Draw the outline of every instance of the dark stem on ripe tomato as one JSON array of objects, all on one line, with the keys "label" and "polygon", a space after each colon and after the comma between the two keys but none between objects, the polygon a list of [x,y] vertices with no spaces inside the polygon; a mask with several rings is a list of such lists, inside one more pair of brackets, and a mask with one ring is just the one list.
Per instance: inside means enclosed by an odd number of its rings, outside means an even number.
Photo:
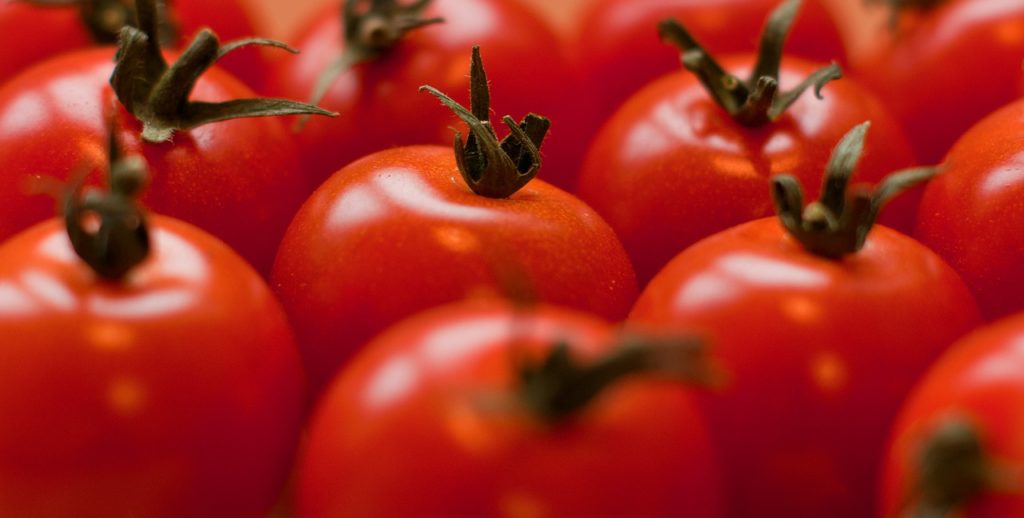
[{"label": "dark stem on ripe tomato", "polygon": [[696,74],[715,101],[740,123],[752,127],[761,126],[775,120],[809,88],[814,85],[814,95],[820,99],[823,86],[830,81],[840,78],[842,74],[838,65],[833,63],[814,72],[793,89],[787,92],[779,92],[779,75],[785,40],[801,4],[801,0],[788,0],[775,9],[769,17],[761,37],[756,65],[749,79],[745,81],[725,71],[720,65],[676,19],[666,19],[658,24],[660,38],[682,50],[681,61],[686,69]]},{"label": "dark stem on ripe tomato", "polygon": [[344,32],[344,50],[319,76],[310,97],[309,104],[318,104],[334,81],[341,73],[355,65],[375,59],[395,46],[409,31],[429,25],[443,22],[443,18],[424,18],[423,13],[433,0],[419,0],[407,5],[401,3],[397,0],[369,0],[368,5],[364,12],[359,11],[360,0],[345,0],[342,10],[342,25]]},{"label": "dark stem on ripe tomato", "polygon": [[819,255],[837,259],[857,252],[862,248],[881,208],[893,197],[905,190],[931,178],[939,171],[937,167],[922,167],[909,169],[888,175],[873,191],[857,186],[849,193],[849,182],[861,157],[865,138],[870,122],[864,122],[850,130],[835,147],[825,170],[820,198],[805,207],[803,193],[798,180],[790,174],[780,174],[772,178],[772,194],[776,210],[785,228],[808,250]]},{"label": "dark stem on ripe tomato", "polygon": [[996,474],[984,451],[982,443],[975,426],[967,420],[955,418],[942,423],[925,442],[916,461],[917,477],[901,513],[902,518],[943,518],[966,505],[980,493],[997,485]]},{"label": "dark stem on ripe tomato", "polygon": [[531,113],[517,124],[513,118],[507,115],[501,119],[511,132],[500,143],[490,120],[490,92],[478,45],[472,49],[471,76],[471,107],[467,109],[433,87],[425,85],[420,88],[436,97],[468,125],[470,132],[464,145],[461,132],[456,132],[454,139],[454,149],[459,170],[470,188],[477,194],[492,198],[507,198],[519,190],[535,177],[541,165],[540,148],[550,126],[550,121],[545,117]]},{"label": "dark stem on ripe tomato", "polygon": [[[131,0],[25,0],[29,3],[40,6],[48,7],[78,7],[83,24],[89,32],[94,41],[101,44],[112,44],[117,43],[121,28],[127,25],[136,26],[136,14],[134,4]],[[162,44],[170,45],[177,41],[180,33],[179,24],[173,18],[170,11],[166,6],[166,2],[160,2],[155,6],[159,11],[162,22],[159,27],[159,37]]]},{"label": "dark stem on ripe tomato", "polygon": [[111,127],[109,139],[109,191],[90,190],[83,193],[84,174],[80,174],[73,180],[64,196],[62,211],[69,239],[76,254],[94,270],[101,278],[114,281],[122,279],[132,269],[147,258],[150,248],[150,240],[145,213],[136,200],[147,181],[147,169],[144,159],[138,155],[122,157],[116,143],[115,132]]},{"label": "dark stem on ripe tomato", "polygon": [[216,103],[190,101],[189,96],[199,77],[219,59],[232,51],[248,45],[265,45],[283,49],[294,53],[298,52],[281,42],[259,38],[238,40],[222,45],[215,34],[209,29],[201,30],[175,63],[169,67],[156,41],[149,36],[155,32],[157,17],[154,0],[139,0],[138,5],[139,28],[123,26],[116,56],[117,62],[110,82],[119,100],[143,125],[142,137],[145,141],[157,143],[169,141],[176,130],[186,130],[212,122],[245,117],[309,114],[333,116],[337,114],[306,103],[282,99],[242,99]]},{"label": "dark stem on ripe tomato", "polygon": [[657,338],[634,336],[626,336],[614,350],[589,364],[585,364],[572,357],[568,344],[558,343],[540,363],[520,365],[518,374],[520,396],[527,406],[546,422],[554,424],[564,421],[576,415],[604,392],[626,378],[637,375],[653,376],[705,386],[714,385],[718,377],[708,356],[707,348],[701,340],[685,337],[667,337]]}]

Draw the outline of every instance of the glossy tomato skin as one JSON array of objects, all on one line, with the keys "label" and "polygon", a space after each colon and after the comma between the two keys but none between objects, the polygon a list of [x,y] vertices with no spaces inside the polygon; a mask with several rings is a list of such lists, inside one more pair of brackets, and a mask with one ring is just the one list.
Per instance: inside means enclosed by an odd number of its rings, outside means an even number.
[{"label": "glossy tomato skin", "polygon": [[557,342],[567,343],[576,357],[592,360],[608,350],[613,338],[609,325],[586,314],[545,306],[519,311],[506,305],[477,303],[438,308],[405,321],[375,339],[335,380],[312,422],[308,446],[301,461],[298,489],[298,517],[444,517],[459,516],[716,517],[721,507],[716,466],[706,429],[687,388],[675,382],[630,379],[614,386],[569,421],[551,425],[539,419],[517,399],[516,359],[538,359]]},{"label": "glossy tomato skin", "polygon": [[[898,516],[897,512],[904,505],[917,477],[916,462],[920,449],[938,428],[953,419],[970,423],[979,437],[985,455],[1002,474],[1019,473],[1024,465],[1024,445],[1020,440],[1024,422],[1024,353],[1020,346],[1024,337],[1024,316],[1018,314],[976,331],[956,343],[926,374],[903,407],[889,443],[887,459],[884,466],[881,491],[881,516]],[[992,489],[979,494],[957,515],[966,518],[992,518],[1024,515],[1024,499],[1018,491]]]},{"label": "glossy tomato skin", "polygon": [[537,179],[508,199],[491,199],[474,194],[460,177],[451,148],[436,146],[415,146],[388,150],[365,157],[338,171],[313,194],[296,216],[284,237],[271,278],[295,327],[313,386],[322,387],[345,359],[376,334],[397,321],[430,307],[475,295],[494,295],[525,288],[541,300],[589,310],[608,319],[624,318],[636,295],[635,277],[621,244],[600,217],[578,199]]},{"label": "glossy tomato skin", "polygon": [[[575,117],[563,95],[575,81],[552,30],[527,7],[514,0],[434,0],[423,17],[442,17],[446,21],[411,31],[391,51],[340,74],[319,105],[343,115],[331,120],[311,120],[297,134],[306,170],[316,184],[357,158],[392,146],[452,143],[453,129],[465,127],[449,110],[439,107],[436,99],[417,90],[425,84],[438,88],[465,106],[469,106],[469,66],[472,46],[480,45],[491,89],[493,121],[501,126],[500,117],[510,115],[518,121],[530,111],[552,119],[552,130],[541,151],[546,163],[539,177],[562,187],[568,186],[585,144],[574,135]],[[271,93],[285,98],[308,99],[320,74],[344,50],[339,8],[336,2],[318,17],[296,44],[303,54],[284,58],[276,68]]]},{"label": "glossy tomato skin", "polygon": [[62,223],[53,220],[37,225],[0,246],[0,408],[5,421],[0,430],[0,516],[116,516],[258,516],[272,506],[288,475],[303,416],[304,382],[294,339],[281,308],[259,276],[225,245],[194,227],[165,217],[151,218],[153,254],[121,283],[103,282],[73,253]]},{"label": "glossy tomato skin", "polygon": [[[821,180],[833,146],[854,126],[869,119],[872,123],[864,156],[853,181],[873,183],[894,171],[912,165],[914,159],[904,136],[883,107],[857,83],[844,79],[829,83],[822,91],[823,99],[816,99],[809,91],[776,121],[760,128],[750,128],[737,123],[713,101],[693,74],[682,71],[661,78],[631,97],[602,128],[586,157],[576,192],[613,226],[631,257],[641,284],[647,281],[676,254],[702,238],[735,225],[773,214],[769,180],[773,175],[789,171],[805,185],[808,200],[818,196]],[[897,199],[883,213],[883,222],[909,231],[915,212],[917,191],[904,199]],[[783,63],[781,85],[790,89],[820,65],[788,57]],[[743,77],[754,67],[752,55],[723,60],[724,67]]]},{"label": "glossy tomato skin", "polygon": [[962,133],[991,112],[1020,96],[1021,61],[1024,54],[1024,4],[1015,0],[949,0],[904,26],[888,43],[853,61],[852,73],[875,91],[904,127],[919,158],[926,163],[938,162]]},{"label": "glossy tomato skin", "polygon": [[[78,7],[33,6],[26,2],[5,2],[0,3],[0,48],[5,49],[0,55],[0,85],[35,64],[64,53],[97,46],[84,24]],[[225,0],[213,2],[198,0],[170,0],[169,10],[173,19],[179,25],[180,39],[175,46],[183,48],[198,30],[210,26],[224,41],[254,36],[253,24],[246,9],[237,0]],[[259,52],[249,49],[227,56],[221,64],[252,87],[261,88],[267,72],[266,65]]]},{"label": "glossy tomato skin", "polygon": [[914,235],[942,256],[957,270],[974,293],[987,318],[995,319],[1024,309],[1024,274],[1020,267],[1024,257],[1024,239],[1017,230],[1024,222],[1024,206],[1020,201],[1024,195],[1024,180],[1019,173],[1024,153],[1024,100],[1006,106],[973,127],[958,140],[943,163],[943,173],[931,181],[923,196]]},{"label": "glossy tomato skin", "polygon": [[[37,178],[66,179],[81,167],[93,166],[97,182],[105,168],[109,113],[115,113],[121,144],[125,151],[143,153],[150,168],[151,184],[142,198],[146,205],[158,212],[186,220],[224,240],[263,273],[269,272],[279,240],[295,211],[309,191],[300,172],[293,142],[281,122],[272,118],[241,119],[214,123],[191,130],[176,132],[171,142],[160,144],[141,143],[141,126],[116,100],[107,82],[111,74],[113,49],[92,49],[62,56],[32,69],[0,89],[0,241],[52,214],[53,202],[45,196],[28,194]],[[213,102],[253,96],[252,91],[227,74],[215,68],[208,71],[197,83],[192,98]]]},{"label": "glossy tomato skin", "polygon": [[914,382],[947,346],[979,323],[976,304],[957,274],[937,256],[909,237],[884,227],[875,227],[861,252],[838,261],[815,257],[786,235],[779,222],[772,218],[752,221],[703,240],[677,256],[643,291],[629,318],[639,324],[688,330],[707,338],[729,381],[720,392],[700,396],[715,440],[726,446],[721,455],[730,516],[810,516],[871,517],[876,474],[891,421]]},{"label": "glossy tomato skin", "polygon": [[[709,52],[717,56],[756,51],[762,29],[769,15],[781,2],[777,0],[594,0],[582,11],[570,55],[588,87],[581,91],[592,96],[592,124],[599,125],[634,93],[661,76],[681,69],[678,49],[661,41],[658,34],[658,22],[668,18],[677,18]],[[844,61],[845,53],[838,30],[822,0],[805,0],[786,44],[786,54],[821,62]]]}]

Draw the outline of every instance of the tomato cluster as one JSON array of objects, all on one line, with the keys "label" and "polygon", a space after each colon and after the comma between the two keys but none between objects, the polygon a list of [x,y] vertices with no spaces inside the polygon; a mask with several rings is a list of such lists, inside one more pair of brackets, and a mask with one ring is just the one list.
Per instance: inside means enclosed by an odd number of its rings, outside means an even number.
[{"label": "tomato cluster", "polygon": [[[1024,204],[1024,5],[1018,0],[889,0],[579,0],[538,7],[524,0],[324,0],[293,26],[255,1],[0,0],[0,405],[0,516],[601,517],[1009,517],[1023,514],[1024,273]],[[266,28],[289,42],[256,37]]]}]

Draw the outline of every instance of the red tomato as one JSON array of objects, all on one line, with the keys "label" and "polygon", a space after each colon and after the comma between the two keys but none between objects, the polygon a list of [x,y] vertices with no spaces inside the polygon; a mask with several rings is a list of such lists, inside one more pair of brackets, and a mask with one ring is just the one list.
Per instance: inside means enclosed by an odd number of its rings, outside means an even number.
[{"label": "red tomato", "polygon": [[598,396],[561,419],[552,421],[528,402],[533,388],[523,377],[522,364],[550,358],[557,344],[563,344],[577,361],[592,362],[613,352],[611,327],[591,316],[547,306],[524,310],[493,303],[450,306],[425,313],[392,328],[372,342],[336,379],[314,418],[300,468],[297,500],[299,516],[450,517],[458,516],[717,517],[721,506],[716,465],[703,422],[685,386],[640,376],[606,387]]},{"label": "red tomato", "polygon": [[[912,154],[900,130],[882,106],[858,84],[845,78],[825,85],[819,100],[806,93],[775,121],[754,129],[740,124],[714,102],[694,75],[682,70],[655,81],[629,99],[599,132],[584,162],[577,193],[608,221],[620,237],[636,268],[639,281],[645,283],[676,254],[702,238],[735,225],[772,214],[769,178],[784,171],[796,175],[814,196],[832,147],[849,128],[868,119],[873,123],[858,177],[872,184],[890,172],[913,164]],[[783,89],[792,88],[819,67],[809,62],[787,57],[781,68],[780,83]],[[916,204],[915,197],[907,197],[890,205],[882,221],[902,229],[911,227]],[[723,66],[732,73],[746,75],[755,66],[753,55],[725,59]]]},{"label": "red tomato", "polygon": [[[108,83],[113,67],[113,49],[89,49],[58,57],[26,72],[0,89],[0,241],[52,214],[52,203],[44,197],[25,194],[34,177],[65,178],[79,167],[103,164],[109,113],[116,113],[122,146],[128,151],[144,154],[153,171],[151,185],[143,200],[153,210],[189,221],[221,238],[264,273],[269,270],[281,235],[309,190],[301,174],[293,143],[280,121],[266,118],[225,121],[175,133],[172,142],[153,144],[140,141],[141,125],[116,101]],[[214,68],[200,78],[194,87],[194,97],[211,102],[255,96],[252,91],[224,72]]]},{"label": "red tomato", "polygon": [[0,246],[0,387],[0,516],[152,516],[256,516],[268,512],[288,476],[303,417],[303,379],[294,339],[281,308],[259,276],[225,245],[194,227],[169,218],[151,217],[152,255],[120,282],[100,280],[73,252],[63,225],[54,220],[33,227]]},{"label": "red tomato", "polygon": [[988,117],[968,131],[954,146],[943,165],[943,173],[933,180],[925,190],[914,235],[942,256],[957,270],[974,293],[986,316],[991,319],[1024,310],[1024,274],[1019,267],[1024,259],[1024,239],[1017,230],[1024,224],[1024,206],[1019,202],[1024,194],[1024,178],[1020,173],[1024,155],[1024,101],[1018,101],[1007,106]]},{"label": "red tomato", "polygon": [[[121,18],[127,16],[129,23],[134,23],[134,9],[116,1],[110,2],[81,1],[82,6],[54,6],[32,5],[30,1],[0,1],[0,48],[5,49],[0,55],[0,85],[30,66],[63,53],[98,45],[112,45],[116,43],[120,23],[94,36],[83,20],[83,11],[92,6],[100,5],[111,8],[111,13],[95,12],[95,16],[101,21],[105,17]],[[211,2],[200,0],[169,0],[167,11],[177,30],[172,30],[177,36],[170,46],[183,47],[201,27],[211,27],[223,38],[230,40],[253,36],[253,25],[243,5],[235,0]],[[263,86],[266,65],[258,52],[245,51],[225,58],[221,65],[255,88]]]},{"label": "red tomato", "polygon": [[634,274],[622,246],[605,222],[577,198],[536,179],[508,198],[495,199],[475,194],[462,179],[451,149],[438,146],[413,146],[382,151],[350,164],[328,179],[303,206],[286,232],[272,274],[273,283],[296,329],[313,386],[322,387],[345,360],[374,335],[403,318],[433,306],[457,300],[477,292],[493,293],[502,289],[501,275],[510,268],[526,274],[539,299],[588,310],[610,319],[624,317],[637,292]]},{"label": "red tomato", "polygon": [[[716,54],[748,53],[756,50],[759,34],[770,12],[779,4],[781,0],[592,0],[582,14],[572,50],[573,64],[581,70],[586,87],[582,93],[592,96],[592,124],[599,126],[632,94],[662,75],[680,70],[679,54],[658,37],[658,23],[667,18],[678,18],[708,50]],[[806,0],[787,44],[787,53],[820,62],[843,61],[845,54],[836,25],[820,0]]]},{"label": "red tomato", "polygon": [[[904,406],[890,442],[884,472],[881,499],[882,517],[904,516],[899,512],[946,501],[948,508],[938,507],[934,511],[965,518],[997,518],[1024,515],[1024,498],[1019,491],[1020,473],[1024,466],[1024,447],[1020,440],[1024,425],[1024,351],[1020,346],[1024,337],[1024,315],[1017,315],[977,331],[957,343],[925,376]],[[924,454],[932,463],[928,472],[923,469]],[[957,484],[944,487],[934,484],[944,479]]]},{"label": "red tomato", "polygon": [[[379,150],[402,145],[449,144],[452,140],[450,127],[461,125],[451,114],[437,110],[432,98],[415,94],[421,85],[429,84],[451,94],[457,101],[467,104],[469,84],[465,66],[475,45],[482,47],[488,58],[488,72],[493,82],[496,114],[524,114],[532,110],[553,120],[553,130],[547,147],[543,179],[566,188],[571,174],[575,173],[585,141],[576,135],[575,116],[565,93],[574,81],[552,30],[519,0],[493,0],[470,2],[463,0],[433,0],[422,15],[422,19],[443,18],[444,22],[411,30],[391,49],[383,50],[372,59],[340,73],[317,104],[343,115],[333,120],[311,120],[297,134],[306,171],[317,184],[353,160]],[[322,72],[348,49],[345,44],[337,5],[320,15],[296,45],[303,53],[276,68],[270,94],[293,99],[309,99]]]},{"label": "red tomato", "polygon": [[1024,56],[1024,4],[1018,0],[947,0],[922,13],[908,8],[907,18],[888,43],[877,47],[876,51],[852,60],[855,75],[875,90],[905,128],[920,160],[931,163],[941,160],[957,138],[971,126],[991,112],[1020,96],[1018,88]]},{"label": "red tomato", "polygon": [[976,306],[962,281],[942,260],[914,240],[884,227],[875,227],[861,251],[838,260],[820,257],[808,252],[772,218],[750,222],[707,238],[678,255],[645,289],[630,316],[631,321],[688,330],[706,336],[730,381],[722,392],[700,398],[709,418],[713,436],[723,444],[723,463],[731,516],[820,516],[861,518],[870,516],[875,474],[889,425],[909,387],[943,349],[978,323]]}]

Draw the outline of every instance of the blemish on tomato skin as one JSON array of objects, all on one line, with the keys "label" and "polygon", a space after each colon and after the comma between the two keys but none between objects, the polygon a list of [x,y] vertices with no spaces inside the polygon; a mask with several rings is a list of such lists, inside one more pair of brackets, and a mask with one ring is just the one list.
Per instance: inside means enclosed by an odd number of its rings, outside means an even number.
[{"label": "blemish on tomato skin", "polygon": [[106,396],[109,407],[116,414],[123,417],[132,417],[138,415],[145,407],[148,399],[148,395],[144,386],[136,379],[128,377],[115,378],[108,386]]},{"label": "blemish on tomato skin", "polygon": [[822,392],[829,394],[834,394],[844,389],[847,385],[849,376],[846,364],[841,357],[830,351],[824,351],[813,358],[810,367],[810,373],[815,386],[822,390]]}]

